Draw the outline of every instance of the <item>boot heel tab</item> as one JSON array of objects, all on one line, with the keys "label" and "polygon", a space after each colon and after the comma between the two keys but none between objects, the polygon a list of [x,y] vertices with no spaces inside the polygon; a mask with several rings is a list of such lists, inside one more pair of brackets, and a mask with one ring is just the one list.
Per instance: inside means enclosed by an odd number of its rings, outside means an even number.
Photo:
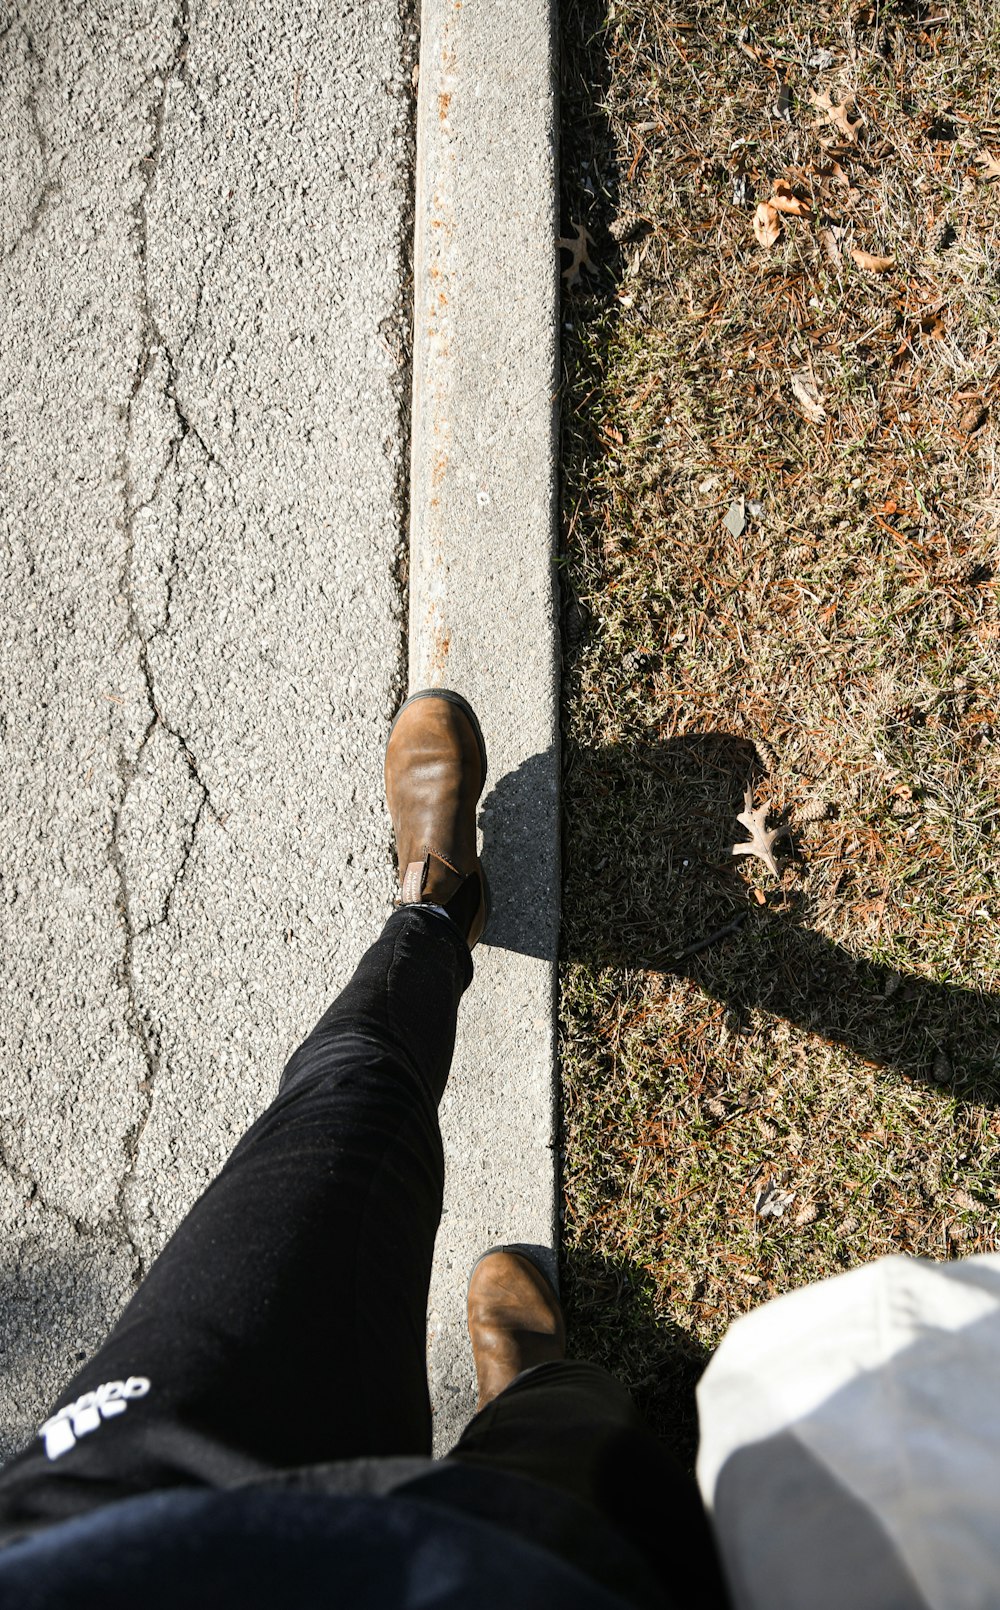
[{"label": "boot heel tab", "polygon": [[400,891],[399,900],[400,904],[415,904],[420,903],[428,869],[428,858],[421,861],[415,861],[408,864],[405,873]]}]

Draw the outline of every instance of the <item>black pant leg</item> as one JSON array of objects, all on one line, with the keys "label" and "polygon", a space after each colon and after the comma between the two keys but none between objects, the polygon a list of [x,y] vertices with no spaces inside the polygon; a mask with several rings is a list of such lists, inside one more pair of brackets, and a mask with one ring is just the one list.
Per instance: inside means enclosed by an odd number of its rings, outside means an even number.
[{"label": "black pant leg", "polygon": [[56,1411],[76,1405],[0,1474],[0,1534],[63,1518],[119,1497],[179,1483],[222,1484],[265,1474],[270,1469],[353,1457],[428,1453],[432,1434],[425,1361],[426,1300],[443,1184],[443,1157],[436,1110],[451,1060],[459,999],[473,972],[468,947],[447,919],[414,907],[394,913],[347,987],[288,1064],[277,1099],[252,1127],[175,1233],[97,1354],[65,1390]]},{"label": "black pant leg", "polygon": [[438,1104],[443,1093],[453,1057],[459,1001],[473,978],[473,960],[464,940],[449,919],[425,908],[410,906],[394,912],[376,943],[362,956],[354,975],[288,1063],[282,1075],[280,1092],[311,1076],[343,1033],[372,1039],[420,1076]]},{"label": "black pant leg", "polygon": [[[695,1481],[647,1430],[625,1388],[606,1371],[587,1361],[567,1360],[538,1366],[521,1374],[471,1421],[445,1463],[506,1473],[555,1490],[594,1510],[629,1544],[665,1586],[689,1582],[697,1595],[690,1601],[711,1610],[728,1604],[710,1526]],[[534,1527],[536,1537],[544,1537],[545,1505],[540,1497]]]}]

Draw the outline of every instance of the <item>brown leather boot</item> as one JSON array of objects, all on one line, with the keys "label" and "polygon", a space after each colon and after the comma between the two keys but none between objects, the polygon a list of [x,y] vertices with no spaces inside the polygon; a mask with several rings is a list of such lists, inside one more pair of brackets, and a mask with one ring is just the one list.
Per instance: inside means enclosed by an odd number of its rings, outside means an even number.
[{"label": "brown leather boot", "polygon": [[395,833],[401,889],[397,905],[431,903],[445,908],[472,948],[482,936],[489,912],[489,889],[477,855],[476,808],[487,775],[486,751],[479,725],[471,706],[456,692],[435,689],[417,692],[405,701],[391,727],[385,758],[385,788]]},{"label": "brown leather boot", "polygon": [[565,1358],[565,1328],[561,1306],[550,1283],[531,1259],[510,1248],[499,1248],[484,1255],[475,1266],[469,1285],[467,1303],[469,1331],[479,1389],[478,1410],[484,1408],[526,1368]]}]

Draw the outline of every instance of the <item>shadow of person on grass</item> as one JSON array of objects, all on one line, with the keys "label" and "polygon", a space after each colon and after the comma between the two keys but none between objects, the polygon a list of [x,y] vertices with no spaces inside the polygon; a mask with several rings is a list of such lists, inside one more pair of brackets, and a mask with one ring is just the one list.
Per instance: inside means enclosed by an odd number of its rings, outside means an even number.
[{"label": "shadow of person on grass", "polygon": [[[774,847],[781,869],[794,868],[783,885],[769,879],[765,905],[758,904],[731,851],[734,840],[748,837],[736,821],[747,782],[760,782],[762,772],[753,744],[731,733],[713,732],[654,744],[574,750],[564,829],[564,906],[561,948],[562,958],[596,967],[629,967],[686,977],[730,1009],[738,1029],[753,1008],[766,1010],[873,1063],[922,1080],[969,1101],[994,1104],[1000,1099],[1000,999],[986,990],[936,982],[840,946],[812,925],[826,913],[809,890],[809,853],[798,850],[795,832]],[[501,779],[483,804],[484,860],[497,897],[487,943],[531,955],[552,956],[550,940],[539,928],[517,847],[530,829],[531,814],[552,773],[552,757],[539,755]],[[854,873],[848,858],[840,862],[839,887],[846,888]]]},{"label": "shadow of person on grass", "polygon": [[655,1280],[626,1259],[611,1260],[582,1247],[564,1247],[561,1260],[561,1293],[570,1326],[570,1353],[591,1360],[608,1369],[629,1391],[645,1423],[685,1468],[693,1468],[698,1436],[695,1387],[711,1355],[689,1332],[657,1312]]}]

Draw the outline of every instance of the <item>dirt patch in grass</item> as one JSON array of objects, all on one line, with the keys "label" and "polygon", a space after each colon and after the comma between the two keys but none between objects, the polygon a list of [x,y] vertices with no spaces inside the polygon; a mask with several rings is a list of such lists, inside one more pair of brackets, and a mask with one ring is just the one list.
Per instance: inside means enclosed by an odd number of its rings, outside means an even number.
[{"label": "dirt patch in grass", "polygon": [[[997,1248],[1000,1052],[997,820],[1000,809],[997,410],[1000,406],[1000,22],[988,5],[668,5],[632,0],[602,6],[563,4],[564,233],[588,229],[590,259],[564,297],[563,491],[565,866],[562,1026],[565,1286],[575,1346],[622,1372],[661,1432],[692,1448],[691,1385],[730,1320],[770,1296],[890,1251],[949,1257]],[[776,845],[781,876],[732,851],[746,787],[788,835]]]}]

